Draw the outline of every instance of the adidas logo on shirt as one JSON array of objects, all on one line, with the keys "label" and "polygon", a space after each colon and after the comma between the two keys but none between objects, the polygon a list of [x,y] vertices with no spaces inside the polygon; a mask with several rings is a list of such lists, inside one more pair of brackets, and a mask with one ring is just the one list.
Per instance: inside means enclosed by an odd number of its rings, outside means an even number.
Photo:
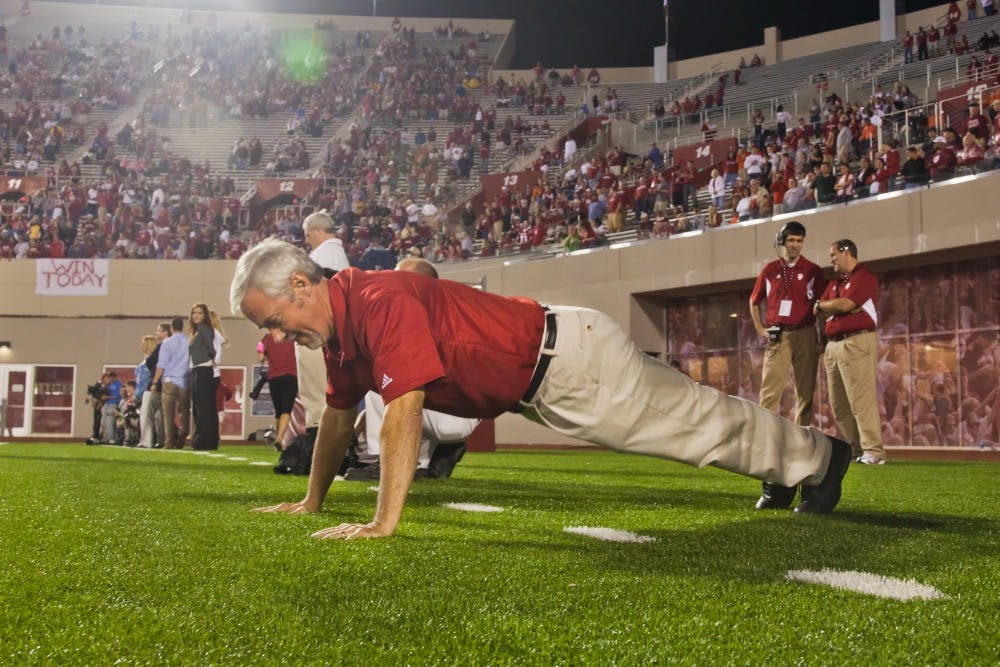
[{"label": "adidas logo on shirt", "polygon": [[388,385],[392,383],[393,379],[389,377],[390,376],[384,374],[382,380],[381,385],[381,389],[384,390]]}]

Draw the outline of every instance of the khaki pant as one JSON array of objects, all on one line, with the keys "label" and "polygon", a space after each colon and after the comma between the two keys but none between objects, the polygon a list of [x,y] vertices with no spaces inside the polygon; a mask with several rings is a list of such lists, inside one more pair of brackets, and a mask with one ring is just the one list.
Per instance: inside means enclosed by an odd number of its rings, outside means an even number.
[{"label": "khaki pant", "polygon": [[844,439],[851,444],[854,455],[859,456],[865,452],[884,459],[880,417],[875,383],[878,346],[878,337],[875,331],[852,336],[839,341],[828,341],[824,358],[831,405],[838,428]]},{"label": "khaki pant", "polygon": [[816,485],[822,480],[829,463],[831,444],[829,438],[817,430],[796,425],[758,405],[698,384],[682,373],[642,353],[610,317],[590,309],[555,306],[550,309],[556,314],[558,331],[552,359],[542,383],[522,414],[559,432],[620,451],[671,459],[699,467],[710,465],[788,487],[801,483]]},{"label": "khaki pant", "polygon": [[302,345],[296,344],[295,349],[297,366],[298,396],[305,410],[305,427],[318,426],[322,413],[326,406],[326,388],[327,382],[326,367],[322,348],[314,350]]},{"label": "khaki pant", "polygon": [[624,214],[619,212],[612,212],[607,215],[607,230],[610,232],[617,232],[621,230],[624,217]]},{"label": "khaki pant", "polygon": [[780,343],[769,343],[765,351],[760,394],[760,406],[777,413],[790,368],[792,368],[796,397],[795,423],[801,426],[809,426],[811,422],[818,364],[817,340],[815,327],[782,332]]},{"label": "khaki pant", "polygon": [[182,449],[189,430],[190,400],[190,394],[188,390],[168,381],[163,381],[162,385],[161,406],[163,422],[164,448],[171,449]]}]

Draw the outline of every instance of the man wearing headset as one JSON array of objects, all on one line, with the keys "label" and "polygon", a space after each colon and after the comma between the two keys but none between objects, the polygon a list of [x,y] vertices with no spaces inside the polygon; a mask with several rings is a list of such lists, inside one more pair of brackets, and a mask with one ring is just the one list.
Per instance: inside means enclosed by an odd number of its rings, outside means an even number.
[{"label": "man wearing headset", "polygon": [[814,307],[815,314],[828,316],[825,326],[826,345],[824,359],[832,410],[840,433],[851,446],[857,462],[869,465],[880,465],[885,463],[878,399],[875,380],[878,351],[878,317],[877,306],[879,290],[876,276],[859,262],[856,244],[847,238],[830,245],[830,257],[835,275]]},{"label": "man wearing headset", "polygon": [[[779,257],[762,268],[750,297],[750,312],[757,332],[768,339],[764,357],[759,405],[769,410],[778,411],[781,397],[791,368],[796,394],[795,424],[809,426],[812,418],[818,359],[817,336],[813,306],[827,284],[819,266],[801,255],[807,229],[797,221],[790,221],[776,234],[775,247]],[[756,505],[757,509],[787,508],[794,499],[797,489],[764,481],[762,494]],[[766,328],[761,318],[760,305],[766,301]]]}]

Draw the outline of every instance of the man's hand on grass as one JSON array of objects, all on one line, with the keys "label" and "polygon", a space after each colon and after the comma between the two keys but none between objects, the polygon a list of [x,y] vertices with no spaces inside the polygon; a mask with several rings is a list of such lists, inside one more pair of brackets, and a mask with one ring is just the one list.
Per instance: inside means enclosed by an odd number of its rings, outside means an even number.
[{"label": "man's hand on grass", "polygon": [[366,524],[359,524],[345,523],[334,527],[323,529],[312,534],[312,537],[319,539],[342,539],[347,540],[365,538],[375,538],[386,537],[392,534],[392,531],[384,529],[374,522]]},{"label": "man's hand on grass", "polygon": [[254,508],[250,511],[265,513],[288,513],[293,514],[316,513],[320,508],[307,500],[303,500],[298,502],[286,502],[271,506]]}]

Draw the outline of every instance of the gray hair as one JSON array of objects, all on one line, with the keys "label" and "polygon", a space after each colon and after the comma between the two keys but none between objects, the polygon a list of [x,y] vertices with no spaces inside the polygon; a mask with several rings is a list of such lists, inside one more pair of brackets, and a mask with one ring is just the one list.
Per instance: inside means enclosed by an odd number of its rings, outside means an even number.
[{"label": "gray hair", "polygon": [[335,234],[335,222],[330,214],[324,209],[313,213],[306,217],[302,224],[303,230],[307,232],[314,230],[331,234]]},{"label": "gray hair", "polygon": [[243,301],[249,288],[257,289],[269,298],[291,297],[292,293],[290,278],[293,272],[300,272],[306,275],[312,284],[318,284],[323,277],[323,269],[307,256],[303,250],[285,242],[268,238],[241,256],[237,264],[230,291],[230,306],[234,314],[240,314]]}]

